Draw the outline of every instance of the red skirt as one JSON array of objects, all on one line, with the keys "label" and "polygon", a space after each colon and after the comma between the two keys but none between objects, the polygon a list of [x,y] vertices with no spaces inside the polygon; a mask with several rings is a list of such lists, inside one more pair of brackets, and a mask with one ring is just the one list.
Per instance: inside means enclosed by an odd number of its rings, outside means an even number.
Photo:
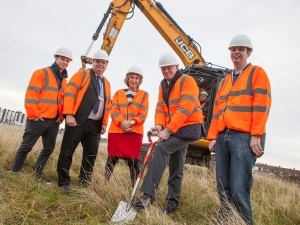
[{"label": "red skirt", "polygon": [[126,159],[131,158],[139,159],[140,155],[140,151],[142,146],[142,135],[134,133],[112,133],[108,134],[108,143],[107,147],[108,151],[108,156],[116,156],[122,159]]}]

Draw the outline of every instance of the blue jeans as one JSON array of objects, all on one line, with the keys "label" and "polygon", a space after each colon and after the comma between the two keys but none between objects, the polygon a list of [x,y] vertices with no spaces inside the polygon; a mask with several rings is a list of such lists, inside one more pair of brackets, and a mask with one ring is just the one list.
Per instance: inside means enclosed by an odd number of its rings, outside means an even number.
[{"label": "blue jeans", "polygon": [[251,150],[250,146],[251,134],[237,131],[230,130],[223,133],[219,133],[216,142],[215,150],[216,158],[216,171],[217,187],[221,206],[219,212],[219,220],[222,220],[226,215],[228,208],[228,203],[234,206],[234,207],[239,213],[243,219],[248,224],[253,224],[252,212],[250,200],[250,191],[253,183],[252,170],[256,160],[256,156]]}]

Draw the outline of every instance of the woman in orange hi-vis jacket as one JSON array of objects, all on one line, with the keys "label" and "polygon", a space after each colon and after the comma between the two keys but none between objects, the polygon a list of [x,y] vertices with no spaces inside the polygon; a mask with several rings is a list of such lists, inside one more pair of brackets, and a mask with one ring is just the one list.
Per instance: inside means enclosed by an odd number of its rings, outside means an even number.
[{"label": "woman in orange hi-vis jacket", "polygon": [[216,159],[216,169],[217,187],[221,205],[219,212],[218,219],[220,223],[227,220],[228,214],[228,203],[234,207],[242,217],[246,224],[253,225],[252,211],[250,200],[250,191],[253,183],[252,172],[253,167],[256,161],[256,157],[261,155],[263,151],[263,147],[261,143],[261,139],[265,132],[265,127],[270,109],[271,105],[271,91],[269,79],[265,71],[260,66],[254,66],[246,61],[251,54],[253,49],[251,41],[248,36],[241,34],[237,34],[231,41],[229,45],[230,55],[234,69],[232,73],[227,75],[220,83],[218,91],[214,102],[213,115],[208,134],[208,139],[212,140],[209,146],[210,150],[215,151]]},{"label": "woman in orange hi-vis jacket", "polygon": [[67,68],[73,56],[71,50],[65,47],[60,47],[54,55],[55,61],[52,65],[35,71],[31,78],[25,94],[25,106],[27,117],[26,125],[22,143],[17,151],[13,162],[12,169],[13,172],[19,172],[22,168],[27,156],[39,138],[42,137],[43,143],[43,148],[41,151],[34,167],[34,176],[40,181],[45,182],[43,175],[43,171],[46,164],[55,147],[56,138],[59,129],[59,125],[64,119],[62,114],[63,102],[63,96],[64,90],[67,84],[66,78],[68,77]]},{"label": "woman in orange hi-vis jacket", "polygon": [[127,162],[130,172],[131,181],[133,187],[139,171],[139,160],[142,143],[142,139],[144,131],[144,127],[143,125],[147,117],[149,104],[148,93],[140,89],[139,88],[143,79],[143,73],[140,67],[136,66],[133,66],[128,69],[124,82],[129,87],[125,89],[120,89],[114,94],[110,113],[112,120],[108,133],[108,144],[107,148],[108,152],[108,156],[105,167],[105,177],[107,182],[110,178],[115,166],[119,159],[127,160]]}]

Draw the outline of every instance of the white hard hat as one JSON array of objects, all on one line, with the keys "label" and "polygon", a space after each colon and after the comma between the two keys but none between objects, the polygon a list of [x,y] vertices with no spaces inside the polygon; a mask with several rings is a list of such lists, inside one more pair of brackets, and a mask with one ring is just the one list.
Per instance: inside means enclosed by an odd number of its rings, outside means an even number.
[{"label": "white hard hat", "polygon": [[177,58],[174,54],[170,53],[165,53],[160,57],[159,62],[159,68],[166,66],[174,65],[178,65],[179,64],[177,60]]},{"label": "white hard hat", "polygon": [[235,35],[231,41],[230,41],[228,49],[230,49],[232,47],[239,46],[246,47],[252,49],[253,49],[251,40],[250,39],[247,35],[243,34],[237,34],[239,35]]},{"label": "white hard hat", "polygon": [[138,66],[135,65],[131,66],[128,70],[126,75],[130,73],[135,73],[141,76],[142,78],[143,76],[143,72],[141,68]]},{"label": "white hard hat", "polygon": [[73,58],[73,54],[71,50],[65,47],[61,47],[55,52],[54,56],[63,56],[72,60]]},{"label": "white hard hat", "polygon": [[208,98],[208,93],[205,91],[201,91],[200,95],[201,94],[206,95]]},{"label": "white hard hat", "polygon": [[101,59],[106,61],[109,62],[109,57],[106,51],[102,50],[98,50],[94,53],[93,57],[93,61],[95,59]]}]

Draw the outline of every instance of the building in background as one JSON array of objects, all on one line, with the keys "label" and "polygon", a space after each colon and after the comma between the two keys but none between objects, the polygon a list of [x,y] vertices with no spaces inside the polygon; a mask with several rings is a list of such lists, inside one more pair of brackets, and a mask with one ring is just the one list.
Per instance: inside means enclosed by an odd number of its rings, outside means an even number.
[{"label": "building in background", "polygon": [[273,166],[261,163],[256,163],[253,169],[253,172],[257,174],[268,175],[268,176],[281,177],[300,177],[300,172],[299,170],[295,170],[295,168],[291,169],[292,168],[283,168],[280,166]]},{"label": "building in background", "polygon": [[26,116],[23,112],[19,111],[15,111],[8,109],[0,107],[0,123],[5,123],[10,125],[14,125],[25,126],[26,120]]},{"label": "building in background", "polygon": [[[284,168],[280,166],[274,166],[268,165],[264,163],[258,163],[260,162],[256,163],[255,164],[253,168],[253,173],[255,174],[264,175],[272,177],[281,178],[287,180],[295,181],[300,183],[300,171],[295,169],[296,168]],[[211,158],[210,167],[215,168],[215,154],[211,154]]]},{"label": "building in background", "polygon": [[293,181],[300,182],[300,171],[295,169],[296,168],[283,168],[280,166],[273,166],[261,163],[256,163],[253,169],[253,173],[263,175],[270,176],[278,178],[283,178],[281,179]]}]

